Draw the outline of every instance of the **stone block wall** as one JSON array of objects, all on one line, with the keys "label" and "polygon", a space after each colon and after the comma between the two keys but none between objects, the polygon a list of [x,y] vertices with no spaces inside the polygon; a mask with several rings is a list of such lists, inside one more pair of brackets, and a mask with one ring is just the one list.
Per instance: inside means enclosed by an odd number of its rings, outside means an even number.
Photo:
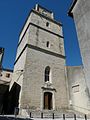
[{"label": "stone block wall", "polygon": [[76,27],[78,39],[81,53],[83,65],[84,67],[85,76],[87,84],[89,90],[90,92],[90,63],[89,61],[90,57],[89,52],[90,54],[90,21],[89,23],[90,19],[90,1],[88,0],[87,1],[83,0],[79,0],[78,2],[77,0],[77,3],[73,10],[73,13]]},{"label": "stone block wall", "polygon": [[43,92],[42,88],[45,84],[44,77],[45,79],[45,70],[46,66],[50,66],[51,72],[51,82],[52,86],[55,90],[54,93],[55,109],[67,108],[68,106],[68,98],[66,85],[67,83],[65,79],[64,63],[65,61],[64,59],[57,57],[56,56],[44,53],[42,51],[38,51],[30,48],[28,48],[27,53],[27,55],[25,67],[25,72],[24,76],[22,89],[21,102],[21,107],[25,107],[29,106],[31,108],[35,108],[40,110],[43,106],[42,100],[43,98]]},{"label": "stone block wall", "polygon": [[71,67],[73,66],[68,66],[66,67],[67,71],[67,75],[69,90],[69,105],[70,109],[73,109],[77,111],[81,111],[80,112],[88,114],[90,111],[90,101],[89,96],[90,98],[89,91],[89,90],[86,82],[84,70],[83,66],[77,66]]}]

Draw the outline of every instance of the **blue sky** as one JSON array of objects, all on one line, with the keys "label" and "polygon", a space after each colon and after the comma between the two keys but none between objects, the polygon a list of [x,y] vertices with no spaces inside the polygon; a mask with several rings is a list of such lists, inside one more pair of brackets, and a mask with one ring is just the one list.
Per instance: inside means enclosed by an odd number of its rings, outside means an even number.
[{"label": "blue sky", "polygon": [[65,45],[66,61],[66,65],[73,66],[81,65],[82,64],[81,60],[80,51],[78,46],[77,33],[76,35],[75,25],[73,19],[68,16],[67,13],[71,4],[74,1],[72,0],[0,0],[0,47],[4,47],[5,48],[5,52],[3,62],[3,67],[6,68],[13,69],[14,65],[15,58],[16,54],[17,46],[18,42],[19,34],[24,23],[30,11],[35,5],[37,3],[50,10],[54,12],[55,16],[55,19],[63,24],[63,28],[64,40]]}]

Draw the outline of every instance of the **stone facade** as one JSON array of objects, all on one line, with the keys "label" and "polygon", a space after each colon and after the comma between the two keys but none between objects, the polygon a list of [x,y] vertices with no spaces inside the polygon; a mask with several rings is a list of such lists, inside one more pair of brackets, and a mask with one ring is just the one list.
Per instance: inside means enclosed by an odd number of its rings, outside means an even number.
[{"label": "stone facade", "polygon": [[90,107],[89,100],[90,102],[89,95],[90,97],[89,92],[86,82],[85,75],[83,66],[68,66],[66,67],[67,69],[67,76],[68,80],[69,92],[69,108],[73,110],[80,111],[80,112],[89,114]]},{"label": "stone facade", "polygon": [[7,110],[8,98],[9,90],[9,86],[12,79],[12,75],[13,71],[9,69],[4,69],[2,66],[2,62],[4,54],[4,48],[0,48],[0,114],[4,114],[2,113],[6,114]]},{"label": "stone facade", "polygon": [[[75,22],[78,36],[81,53],[83,62],[83,66],[65,66],[64,40],[62,29],[62,24],[57,22],[54,18],[53,12],[50,11],[38,5],[33,9],[31,11],[20,33],[18,46],[17,53],[14,66],[14,72],[10,70],[6,69],[0,69],[0,113],[2,114],[3,112],[7,114],[14,114],[15,108],[17,107],[21,108],[19,113],[26,116],[31,111],[41,111],[45,112],[49,110],[50,111],[52,112],[54,110],[59,111],[59,112],[64,109],[64,113],[67,109],[79,111],[83,113],[90,114],[90,91],[89,70],[90,72],[89,63],[89,48],[89,35],[89,13],[90,15],[89,8],[89,0],[85,1],[86,0],[79,1],[75,0],[73,7],[72,6],[69,13],[71,16],[73,11],[73,13]],[[1,65],[4,52],[3,49],[0,49],[0,65]],[[9,88],[9,84],[10,82],[10,86]]]},{"label": "stone facade", "polygon": [[[74,15],[73,16],[75,22],[77,34],[80,48],[82,58],[83,66],[83,70],[85,74],[86,86],[87,86],[88,96],[88,100],[84,110],[88,108],[89,111],[88,111],[90,114],[90,61],[89,63],[90,55],[90,0],[76,0],[73,2],[77,4],[73,4],[70,11],[68,12],[70,12]],[[86,102],[82,103],[82,107],[83,105],[83,104]]]},{"label": "stone facade", "polygon": [[13,71],[11,70],[5,69],[1,69],[0,78],[0,114],[4,114],[2,113],[6,114],[7,112],[8,99],[9,91],[9,86],[11,79],[12,81],[12,77]]},{"label": "stone facade", "polygon": [[5,85],[9,85],[11,80],[12,80],[12,78],[13,70],[7,69],[2,69],[1,71],[0,80],[0,84],[4,84],[5,82]]},{"label": "stone facade", "polygon": [[[65,62],[64,47],[64,43],[62,31],[62,24],[54,20],[54,18],[53,13],[38,5],[36,5],[36,8],[32,10],[31,11],[23,28],[20,34],[20,36],[18,46],[16,59],[14,69],[13,79],[10,85],[10,91],[13,87],[14,83],[16,83],[20,85],[21,89],[19,96],[19,107],[25,109],[23,108],[28,108],[32,110],[57,110],[64,109],[68,108],[68,91],[67,82],[65,74]],[[48,71],[48,75],[44,73],[47,67],[51,69]],[[47,78],[49,79],[45,81],[46,77]]]}]

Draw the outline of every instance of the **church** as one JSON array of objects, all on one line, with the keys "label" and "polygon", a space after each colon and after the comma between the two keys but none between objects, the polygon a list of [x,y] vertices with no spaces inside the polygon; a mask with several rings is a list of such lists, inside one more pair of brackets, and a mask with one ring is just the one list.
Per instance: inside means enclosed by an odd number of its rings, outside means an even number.
[{"label": "church", "polygon": [[[9,114],[14,114],[14,111],[18,106],[19,110],[19,114],[23,114],[27,115],[29,114],[27,110],[32,111],[53,111],[70,110],[74,111],[73,110],[81,112],[86,114],[90,114],[89,109],[89,97],[89,91],[86,84],[85,74],[83,68],[83,66],[74,66],[76,67],[69,66],[65,66],[66,56],[65,57],[64,46],[63,25],[57,21],[55,20],[53,12],[37,4],[36,5],[30,12],[26,20],[20,33],[16,57],[14,65],[14,69],[13,71],[7,71],[3,69],[0,73],[5,72],[3,73],[9,72],[10,76],[8,80],[10,80],[7,95],[7,99],[8,103],[6,108],[5,109],[2,107],[1,111],[4,111],[4,113]],[[75,0],[69,11],[69,15],[72,16],[72,9],[73,7],[76,2]],[[5,102],[0,102],[1,106],[5,106]],[[2,76],[1,75],[0,80],[2,80]],[[88,104],[88,109],[87,106],[87,102]],[[4,79],[6,79],[5,76]]]},{"label": "church", "polygon": [[28,108],[32,110],[54,110],[67,109],[68,107],[68,93],[67,80],[65,74],[65,61],[64,46],[64,42],[62,30],[62,24],[58,22],[54,19],[54,13],[44,8],[37,4],[34,9],[32,9],[24,25],[20,34],[17,52],[17,54],[14,66],[14,72],[11,83],[10,84],[10,91],[14,92],[13,91],[14,84],[16,84],[20,86],[19,98],[17,102],[18,102],[19,107],[23,109],[27,109]]}]

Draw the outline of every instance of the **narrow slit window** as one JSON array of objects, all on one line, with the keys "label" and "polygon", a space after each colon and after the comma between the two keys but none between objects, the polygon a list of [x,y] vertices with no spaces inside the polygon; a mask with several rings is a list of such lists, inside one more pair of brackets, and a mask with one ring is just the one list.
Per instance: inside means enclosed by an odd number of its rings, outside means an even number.
[{"label": "narrow slit window", "polygon": [[47,41],[46,46],[49,47],[50,47],[49,41]]},{"label": "narrow slit window", "polygon": [[49,22],[46,22],[46,26],[49,27],[50,26]]}]

